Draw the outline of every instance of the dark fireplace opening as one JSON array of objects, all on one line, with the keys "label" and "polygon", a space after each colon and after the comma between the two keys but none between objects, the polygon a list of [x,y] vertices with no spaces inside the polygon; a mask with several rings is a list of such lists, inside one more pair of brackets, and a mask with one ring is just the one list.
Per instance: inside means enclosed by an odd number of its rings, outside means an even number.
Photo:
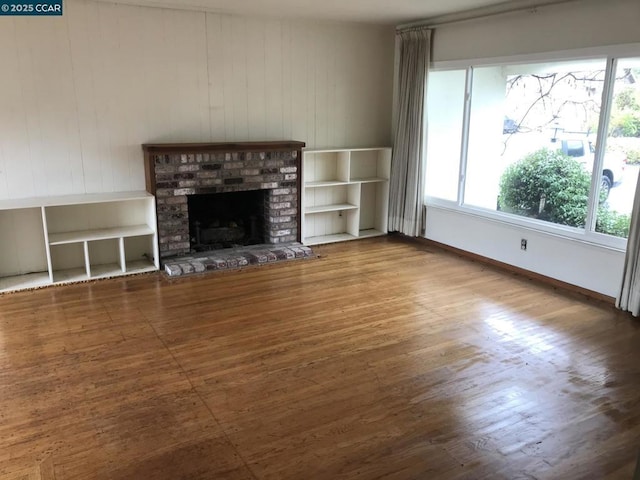
[{"label": "dark fireplace opening", "polygon": [[207,194],[187,195],[189,222],[190,245],[192,253],[227,248],[236,248],[242,246],[260,244],[265,242],[265,229],[264,222],[266,190],[252,190],[238,192]]}]

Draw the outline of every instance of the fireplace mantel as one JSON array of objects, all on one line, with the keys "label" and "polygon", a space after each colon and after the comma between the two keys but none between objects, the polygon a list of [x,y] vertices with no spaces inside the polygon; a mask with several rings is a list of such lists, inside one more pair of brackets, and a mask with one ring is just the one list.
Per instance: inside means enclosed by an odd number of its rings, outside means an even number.
[{"label": "fireplace mantel", "polygon": [[301,155],[305,143],[296,141],[270,141],[266,142],[193,143],[144,144],[146,190],[156,196],[156,215],[160,256],[161,260],[189,253],[189,218],[187,204],[187,195],[235,192],[260,189],[269,191],[264,217],[270,222],[270,233],[266,236],[269,243],[282,243],[300,241]]},{"label": "fireplace mantel", "polygon": [[300,150],[305,146],[305,142],[293,141],[263,141],[261,142],[229,142],[207,143],[169,143],[147,144],[142,145],[144,151],[156,154],[181,153],[199,153],[221,151],[267,151],[290,150]]}]

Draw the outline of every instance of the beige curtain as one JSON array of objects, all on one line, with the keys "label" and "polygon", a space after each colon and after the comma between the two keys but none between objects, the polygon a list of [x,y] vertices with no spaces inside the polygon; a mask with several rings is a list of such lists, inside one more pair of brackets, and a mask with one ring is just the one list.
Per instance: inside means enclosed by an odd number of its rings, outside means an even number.
[{"label": "beige curtain", "polygon": [[631,219],[631,223],[626,252],[622,283],[620,292],[616,300],[616,306],[620,309],[631,312],[633,316],[640,316],[640,178],[635,188],[636,189]]},{"label": "beige curtain", "polygon": [[418,236],[422,228],[423,191],[425,162],[423,156],[424,129],[425,123],[425,101],[430,48],[431,31],[423,28],[397,32],[399,47],[399,62],[397,82],[395,137],[391,168],[389,218],[389,231],[397,231],[412,236]]}]

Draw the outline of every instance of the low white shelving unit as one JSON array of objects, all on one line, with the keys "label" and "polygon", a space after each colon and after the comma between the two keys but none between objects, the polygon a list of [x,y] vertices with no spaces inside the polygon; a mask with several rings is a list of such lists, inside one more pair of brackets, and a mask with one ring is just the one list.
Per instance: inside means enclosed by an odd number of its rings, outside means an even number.
[{"label": "low white shelving unit", "polygon": [[40,287],[48,285],[153,271],[159,269],[154,197],[146,192],[120,192],[113,193],[34,198],[0,201],[0,292]]},{"label": "low white shelving unit", "polygon": [[302,239],[304,244],[309,245],[337,242],[386,234],[389,196],[389,180],[391,160],[391,147],[370,148],[303,150]]}]

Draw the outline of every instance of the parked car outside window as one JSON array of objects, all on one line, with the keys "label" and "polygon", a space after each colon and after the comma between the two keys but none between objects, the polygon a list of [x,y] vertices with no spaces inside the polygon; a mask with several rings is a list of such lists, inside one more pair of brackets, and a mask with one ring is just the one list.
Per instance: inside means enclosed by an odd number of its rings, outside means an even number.
[{"label": "parked car outside window", "polygon": [[[607,199],[611,188],[620,184],[623,180],[627,158],[622,152],[606,152],[604,157],[601,181],[601,198],[603,201]],[[595,146],[593,142],[587,138],[568,138],[564,139],[553,139],[552,142],[556,143],[558,149],[567,155],[574,158],[582,163],[588,171],[591,171],[594,160]]]}]

